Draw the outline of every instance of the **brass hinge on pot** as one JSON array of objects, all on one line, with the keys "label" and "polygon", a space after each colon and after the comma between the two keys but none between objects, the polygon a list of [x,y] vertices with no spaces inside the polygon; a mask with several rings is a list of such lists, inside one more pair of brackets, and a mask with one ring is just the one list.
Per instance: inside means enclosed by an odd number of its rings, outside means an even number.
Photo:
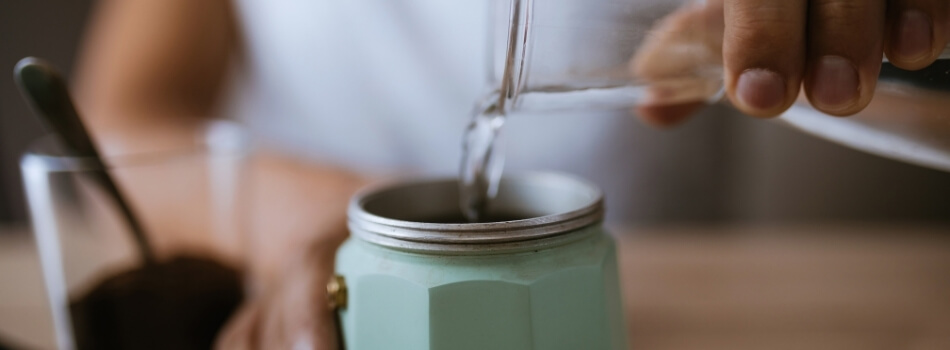
[{"label": "brass hinge on pot", "polygon": [[344,277],[339,275],[333,275],[326,285],[327,293],[327,301],[329,306],[333,312],[334,319],[337,336],[337,341],[339,345],[338,349],[345,350],[345,341],[339,312],[347,307],[347,289]]},{"label": "brass hinge on pot", "polygon": [[327,296],[329,305],[333,310],[337,311],[345,309],[347,305],[347,290],[344,277],[339,275],[334,275],[327,284]]}]

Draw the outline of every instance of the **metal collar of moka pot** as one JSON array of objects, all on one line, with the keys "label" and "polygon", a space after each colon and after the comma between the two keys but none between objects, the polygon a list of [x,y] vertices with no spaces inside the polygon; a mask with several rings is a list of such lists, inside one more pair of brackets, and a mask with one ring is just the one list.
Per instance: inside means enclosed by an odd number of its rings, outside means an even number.
[{"label": "metal collar of moka pot", "polygon": [[572,176],[553,173],[525,173],[506,176],[501,180],[498,195],[491,203],[488,214],[509,218],[505,221],[478,223],[460,223],[439,218],[459,217],[459,187],[456,179],[425,179],[393,182],[365,189],[356,194],[351,201],[348,214],[350,231],[353,236],[367,242],[389,248],[417,253],[455,255],[501,254],[542,249],[572,242],[590,235],[592,230],[583,229],[600,224],[604,216],[603,193],[596,185]]}]

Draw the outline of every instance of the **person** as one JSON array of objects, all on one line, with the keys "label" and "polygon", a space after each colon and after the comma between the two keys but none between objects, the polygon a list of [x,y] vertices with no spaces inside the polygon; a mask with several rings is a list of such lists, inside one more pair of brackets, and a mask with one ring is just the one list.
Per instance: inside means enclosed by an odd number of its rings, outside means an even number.
[{"label": "person", "polygon": [[[79,105],[100,147],[107,152],[133,152],[178,143],[210,116],[229,116],[243,121],[266,145],[252,162],[253,220],[251,231],[255,253],[248,266],[256,291],[223,331],[217,346],[226,349],[332,349],[337,340],[323,295],[333,264],[333,252],[345,237],[345,208],[349,195],[371,178],[407,172],[453,174],[459,159],[458,147],[471,105],[481,92],[487,1],[404,0],[392,1],[118,0],[100,1],[79,60],[76,89]],[[724,17],[721,47],[727,97],[738,110],[756,117],[775,117],[790,107],[802,92],[815,108],[835,116],[855,114],[870,102],[883,54],[900,69],[919,69],[935,61],[950,37],[950,2],[943,0],[711,0],[700,10],[686,8],[673,16],[685,17],[705,15]],[[507,133],[533,136],[511,140],[510,164],[571,170],[584,174],[620,164],[625,156],[599,147],[607,134],[619,138],[618,119],[565,117],[546,123],[512,121]],[[697,105],[641,107],[642,118],[659,125],[675,125],[696,112]],[[629,175],[620,170],[612,178],[600,177],[623,208],[636,189],[627,186]],[[168,234],[155,237],[156,246],[170,252],[185,237]],[[157,220],[168,225],[184,225],[190,220]],[[138,203],[147,215],[160,215],[147,204]],[[668,20],[666,26],[688,25],[688,20]],[[186,228],[159,232],[189,232]],[[168,216],[189,214],[186,209]],[[573,139],[569,146],[558,140]]]}]

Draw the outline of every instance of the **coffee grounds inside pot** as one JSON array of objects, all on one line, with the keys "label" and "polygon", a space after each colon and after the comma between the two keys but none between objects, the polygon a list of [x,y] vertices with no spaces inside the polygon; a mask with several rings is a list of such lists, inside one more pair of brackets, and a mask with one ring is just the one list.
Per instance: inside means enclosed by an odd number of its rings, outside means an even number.
[{"label": "coffee grounds inside pot", "polygon": [[204,258],[181,256],[170,260],[108,276],[85,294],[71,300],[70,310],[77,349],[176,349],[180,350],[197,349],[210,349],[213,345],[217,335],[243,299],[243,283],[239,272],[218,262]]}]

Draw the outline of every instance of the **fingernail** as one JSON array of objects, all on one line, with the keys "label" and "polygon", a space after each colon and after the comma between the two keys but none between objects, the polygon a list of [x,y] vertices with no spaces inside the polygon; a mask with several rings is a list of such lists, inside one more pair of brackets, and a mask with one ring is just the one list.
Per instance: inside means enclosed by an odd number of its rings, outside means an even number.
[{"label": "fingernail", "polygon": [[932,50],[933,30],[931,19],[924,13],[918,10],[909,10],[904,13],[899,21],[896,47],[897,53],[901,60],[912,62],[920,60],[929,57]]},{"label": "fingernail", "polygon": [[784,102],[786,94],[786,85],[784,79],[778,73],[764,69],[750,69],[743,72],[737,81],[736,94],[741,103],[748,107],[761,110],[770,110],[781,106]]},{"label": "fingernail", "polygon": [[859,76],[853,65],[845,58],[838,56],[824,56],[819,61],[815,69],[811,88],[812,92],[813,102],[821,109],[832,112],[850,107],[858,96]]}]

